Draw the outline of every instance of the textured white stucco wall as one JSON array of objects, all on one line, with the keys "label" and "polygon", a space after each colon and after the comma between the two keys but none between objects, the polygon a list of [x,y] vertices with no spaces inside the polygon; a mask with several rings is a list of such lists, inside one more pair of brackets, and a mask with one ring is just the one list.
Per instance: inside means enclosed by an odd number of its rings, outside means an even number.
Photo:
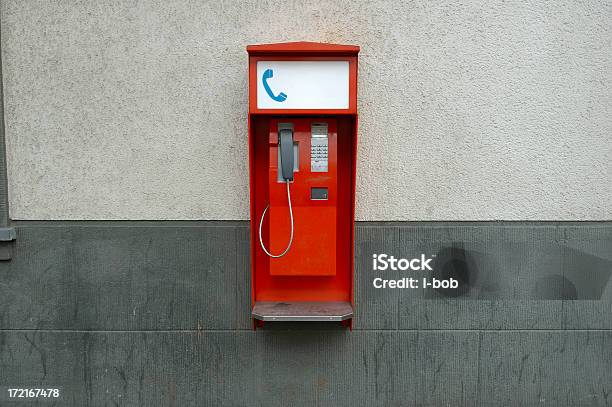
[{"label": "textured white stucco wall", "polygon": [[327,1],[134,1],[2,0],[2,58],[7,130],[10,209],[12,219],[248,219],[248,187],[246,129],[247,99],[247,44],[302,40],[356,44],[362,47],[359,84],[360,134],[356,217],[360,220],[553,220],[612,219],[612,3],[604,2],[483,1],[479,2]]}]

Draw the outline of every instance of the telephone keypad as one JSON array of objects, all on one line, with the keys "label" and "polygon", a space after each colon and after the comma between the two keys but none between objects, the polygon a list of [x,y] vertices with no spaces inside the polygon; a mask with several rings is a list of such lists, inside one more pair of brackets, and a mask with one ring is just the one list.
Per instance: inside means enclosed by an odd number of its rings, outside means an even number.
[{"label": "telephone keypad", "polygon": [[327,123],[313,123],[311,130],[311,172],[328,172],[328,127]]},{"label": "telephone keypad", "polygon": [[328,137],[313,137],[311,140],[311,172],[328,172]]}]

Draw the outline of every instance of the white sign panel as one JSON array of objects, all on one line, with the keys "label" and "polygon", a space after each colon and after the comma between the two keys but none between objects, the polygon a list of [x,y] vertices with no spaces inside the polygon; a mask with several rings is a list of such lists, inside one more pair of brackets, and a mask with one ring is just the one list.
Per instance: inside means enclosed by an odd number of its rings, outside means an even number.
[{"label": "white sign panel", "polygon": [[349,109],[349,61],[257,61],[257,109]]}]

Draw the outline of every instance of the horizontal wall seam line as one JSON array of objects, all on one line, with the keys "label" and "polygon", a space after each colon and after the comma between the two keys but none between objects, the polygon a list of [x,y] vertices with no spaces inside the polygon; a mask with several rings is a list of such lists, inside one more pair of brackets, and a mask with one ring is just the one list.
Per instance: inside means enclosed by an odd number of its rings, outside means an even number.
[{"label": "horizontal wall seam line", "polygon": [[[12,220],[12,225],[18,227],[63,227],[67,226],[76,227],[124,227],[128,226],[145,227],[237,227],[249,228],[249,220]],[[559,220],[555,221],[547,220],[514,220],[492,221],[483,220],[459,221],[455,220],[443,221],[355,221],[357,227],[381,227],[406,226],[429,227],[468,226],[544,226],[565,226],[580,225],[612,227],[612,220]]]},{"label": "horizontal wall seam line", "polygon": [[173,221],[13,221],[12,226],[20,228],[36,228],[71,227],[79,228],[96,227],[106,227],[111,228],[115,227],[119,228],[132,227],[153,228],[157,227],[164,228],[200,228],[204,227],[211,228],[248,228],[248,222],[224,221],[218,221],[188,222],[184,223]]},{"label": "horizontal wall seam line", "polygon": [[[199,330],[195,329],[169,330],[80,330],[58,329],[0,329],[0,332],[25,332],[23,333],[38,332],[51,333],[55,332],[70,333],[197,333],[221,333],[244,332],[256,332],[251,329],[209,329]],[[612,328],[607,329],[371,329],[353,329],[353,332],[371,332],[375,333],[380,332],[390,333],[395,332],[540,332],[544,333],[549,332],[612,332]],[[343,332],[343,330],[333,329],[315,329],[311,330],[305,329],[301,330],[289,329],[271,329],[259,329],[267,333],[300,332],[315,332],[319,333],[338,332]]]}]

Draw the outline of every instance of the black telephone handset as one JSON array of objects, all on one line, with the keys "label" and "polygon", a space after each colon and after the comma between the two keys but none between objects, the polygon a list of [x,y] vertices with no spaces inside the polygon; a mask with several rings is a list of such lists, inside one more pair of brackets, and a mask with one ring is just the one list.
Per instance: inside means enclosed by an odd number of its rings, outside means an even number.
[{"label": "black telephone handset", "polygon": [[279,133],[279,150],[281,165],[281,176],[284,181],[293,181],[294,167],[294,154],[293,129],[287,125],[287,127],[279,125],[278,135]]}]

